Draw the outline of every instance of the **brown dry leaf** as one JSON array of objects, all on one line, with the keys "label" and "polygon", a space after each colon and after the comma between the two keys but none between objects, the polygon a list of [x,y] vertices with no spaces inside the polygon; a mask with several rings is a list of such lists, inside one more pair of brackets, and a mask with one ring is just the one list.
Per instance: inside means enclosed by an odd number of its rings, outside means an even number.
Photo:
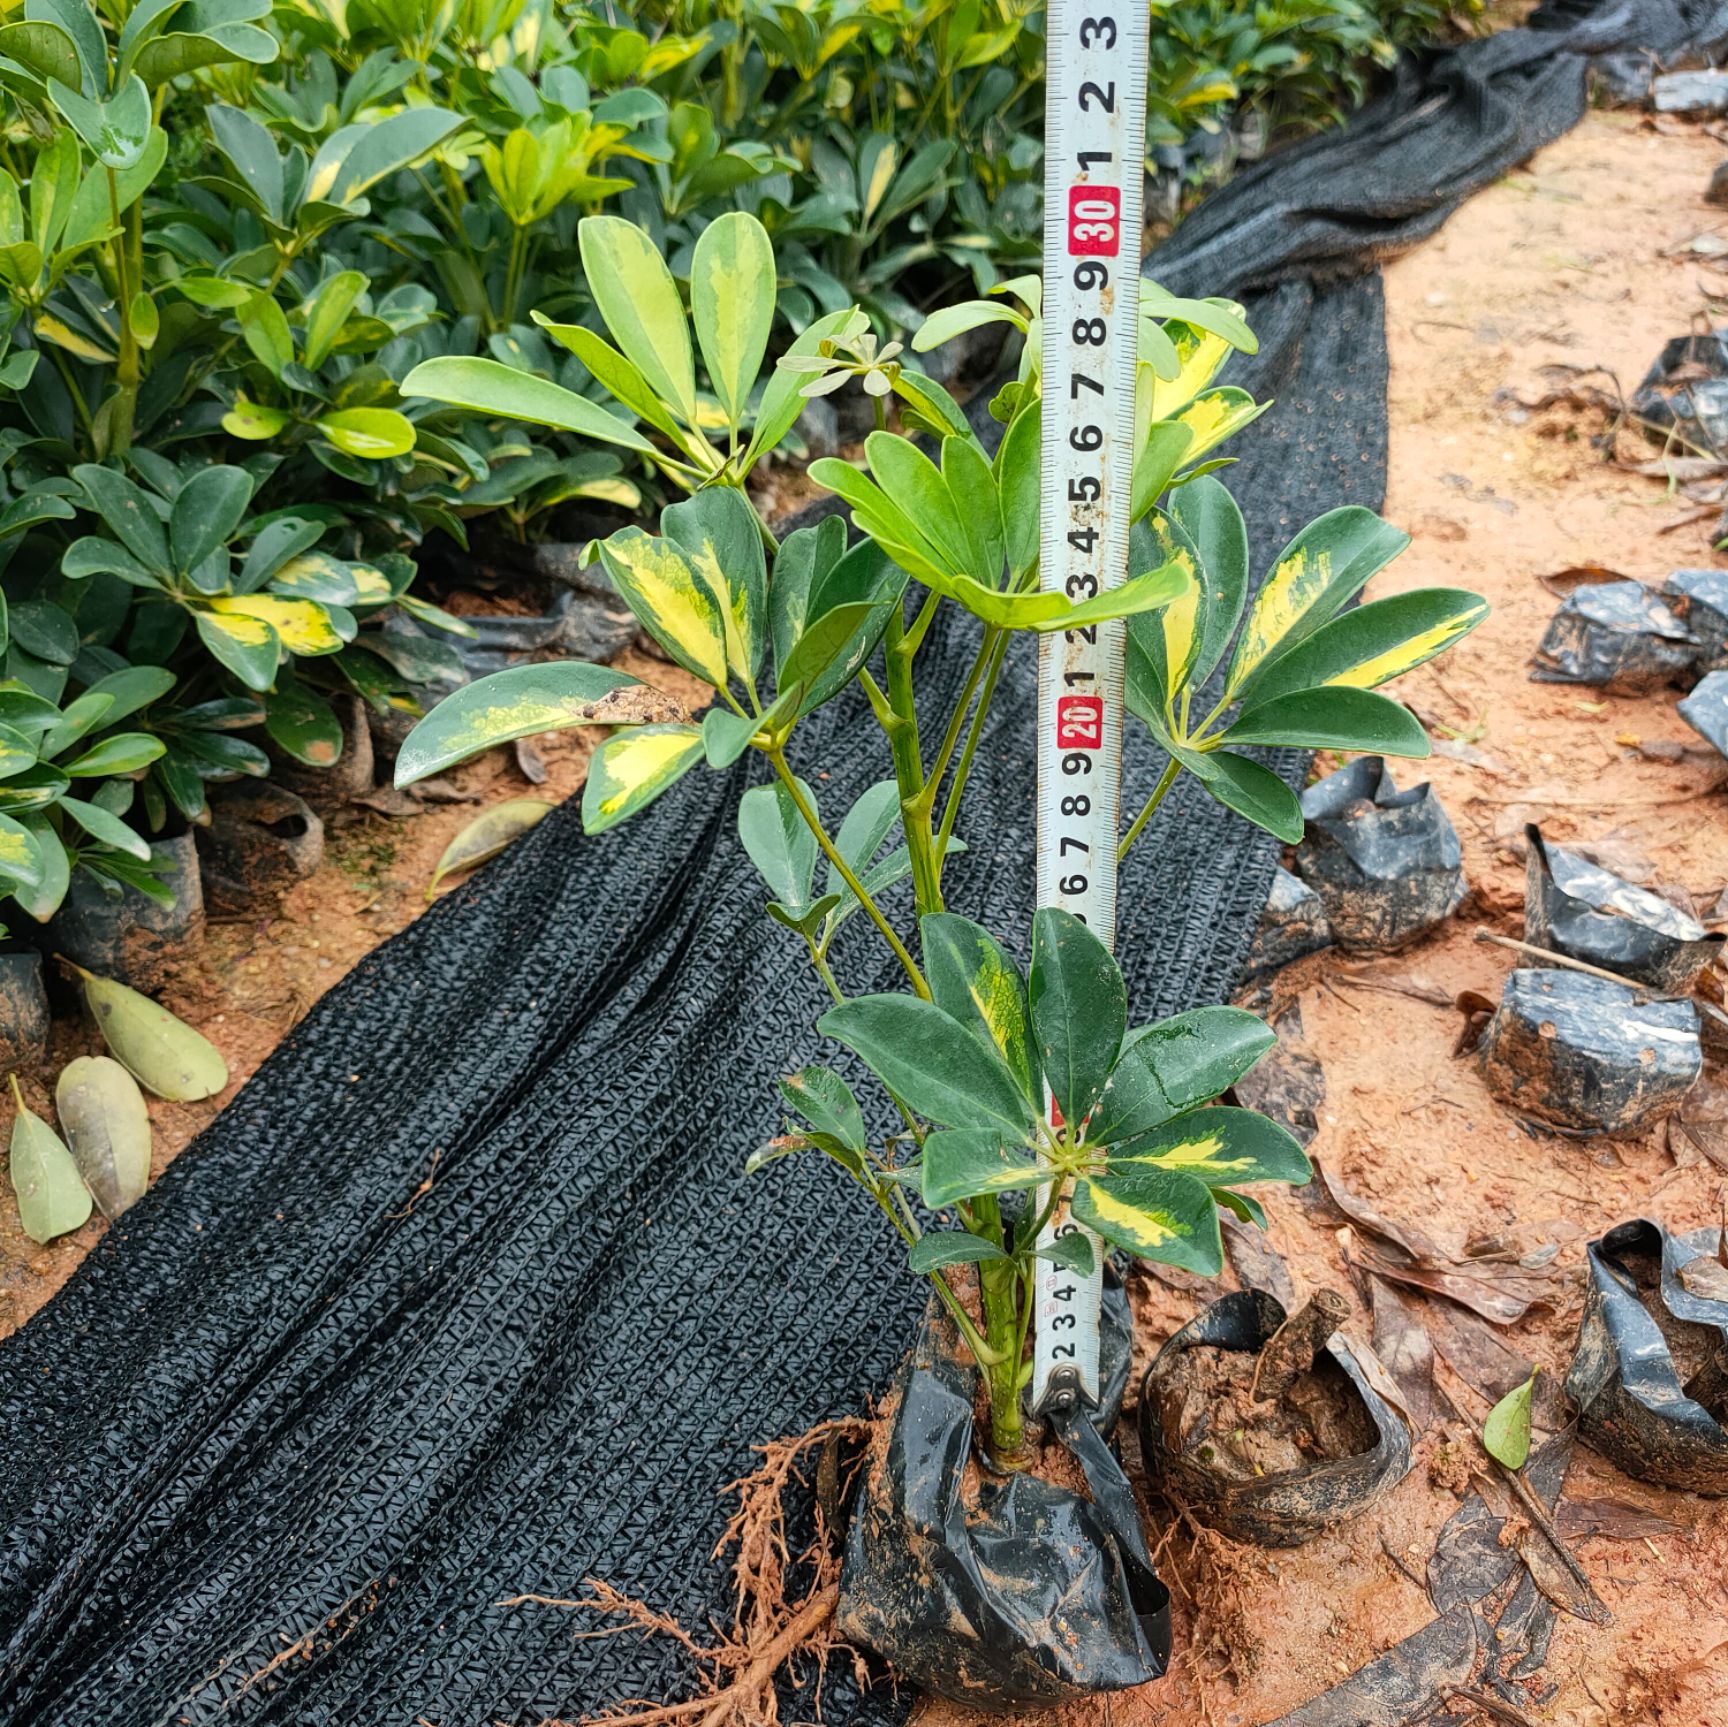
[{"label": "brown dry leaf", "polygon": [[1549,1267],[1513,1262],[1459,1259],[1416,1228],[1384,1217],[1315,1162],[1316,1175],[1333,1205],[1360,1231],[1363,1267],[1395,1282],[1445,1296],[1501,1325],[1516,1323],[1534,1306],[1549,1303]]},{"label": "brown dry leaf", "polygon": [[1564,597],[1584,586],[1621,582],[1634,579],[1621,572],[1593,564],[1573,565],[1558,571],[1538,575],[1537,579],[1543,587],[1557,596]]},{"label": "brown dry leaf", "polygon": [[1670,1136],[1678,1134],[1698,1152],[1719,1168],[1728,1171],[1728,1090],[1713,1081],[1706,1080],[1694,1086],[1686,1096],[1677,1114],[1670,1119]]},{"label": "brown dry leaf", "polygon": [[1295,1286],[1284,1260],[1271,1245],[1263,1231],[1229,1216],[1222,1218],[1225,1249],[1238,1280],[1244,1288],[1260,1290],[1273,1295],[1288,1311],[1296,1306]]},{"label": "brown dry leaf", "polygon": [[1608,1498],[1587,1498],[1576,1500],[1562,1500],[1557,1510],[1556,1524],[1563,1537],[1574,1541],[1596,1536],[1622,1541],[1641,1541],[1664,1535],[1683,1533],[1683,1526],[1653,1512],[1632,1504]]},{"label": "brown dry leaf", "polygon": [[1431,1425],[1438,1411],[1438,1400],[1433,1381],[1434,1348],[1431,1338],[1413,1304],[1382,1278],[1369,1276],[1374,1349],[1398,1385],[1419,1431]]}]

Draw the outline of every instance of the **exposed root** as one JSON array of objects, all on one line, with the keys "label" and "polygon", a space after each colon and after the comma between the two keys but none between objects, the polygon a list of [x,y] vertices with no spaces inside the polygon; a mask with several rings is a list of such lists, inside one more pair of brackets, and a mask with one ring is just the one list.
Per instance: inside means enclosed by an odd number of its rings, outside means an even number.
[{"label": "exposed root", "polygon": [[1202,1697],[1208,1686],[1226,1680],[1239,1686],[1258,1667],[1264,1648],[1249,1608],[1256,1573],[1264,1570],[1258,1550],[1235,1541],[1197,1522],[1187,1510],[1165,1499],[1170,1515],[1153,1561],[1191,1613],[1190,1650]]},{"label": "exposed root", "polygon": [[[588,1610],[620,1621],[577,1635],[596,1638],[631,1631],[672,1638],[692,1656],[698,1667],[697,1692],[688,1699],[667,1704],[633,1699],[581,1718],[580,1727],[780,1727],[776,1677],[796,1657],[815,1660],[816,1716],[820,1719],[820,1691],[830,1653],[847,1649],[862,1683],[862,1657],[836,1635],[833,1622],[839,1594],[840,1555],[831,1534],[835,1514],[862,1461],[855,1458],[843,1471],[840,1450],[868,1438],[873,1424],[863,1418],[845,1417],[819,1424],[803,1435],[759,1445],[762,1465],[722,1491],[738,1495],[738,1506],[715,1549],[715,1559],[731,1551],[736,1596],[732,1627],[704,1646],[673,1618],[597,1579],[588,1579],[589,1595],[571,1600],[530,1593],[509,1598],[499,1605],[535,1604]],[[811,1452],[817,1452],[815,1530],[809,1546],[794,1556],[788,1544],[784,1498],[788,1486],[807,1482],[802,1464]],[[795,1602],[787,1599],[789,1573],[804,1585]],[[551,1720],[542,1727],[568,1727]]]}]

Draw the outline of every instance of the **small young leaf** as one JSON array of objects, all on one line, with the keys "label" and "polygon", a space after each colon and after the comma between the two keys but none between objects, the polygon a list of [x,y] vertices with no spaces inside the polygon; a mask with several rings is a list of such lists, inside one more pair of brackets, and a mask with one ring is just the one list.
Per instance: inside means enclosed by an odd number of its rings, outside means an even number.
[{"label": "small young leaf", "polygon": [[452,839],[440,857],[425,892],[426,901],[432,900],[440,883],[449,875],[473,868],[499,855],[516,840],[539,824],[555,806],[538,799],[521,798],[507,800],[491,807],[465,826]]},{"label": "small young leaf", "polygon": [[908,1265],[915,1274],[924,1275],[954,1264],[1000,1261],[1007,1257],[1003,1250],[985,1238],[962,1231],[936,1231],[924,1233],[908,1251]]},{"label": "small young leaf", "polygon": [[104,1216],[112,1221],[141,1196],[149,1183],[153,1133],[146,1105],[135,1079],[118,1062],[103,1056],[74,1058],[60,1074],[56,1088],[56,1110],[78,1170]]},{"label": "small young leaf", "polygon": [[1535,1381],[1540,1368],[1535,1367],[1527,1380],[1505,1395],[1490,1411],[1482,1430],[1482,1443],[1491,1456],[1509,1470],[1516,1471],[1523,1468],[1531,1449],[1532,1404]]},{"label": "small young leaf", "polygon": [[1071,1233],[1056,1236],[1047,1244],[1034,1250],[1035,1257],[1077,1272],[1082,1276],[1091,1277],[1095,1268],[1095,1258],[1090,1237],[1077,1230]]},{"label": "small young leaf", "polygon": [[175,1101],[194,1101],[216,1095],[228,1084],[228,1066],[218,1051],[199,1033],[156,1002],[115,981],[78,969],[85,1003],[112,1055],[140,1084],[158,1096]]},{"label": "small young leaf", "polygon": [[[749,788],[739,800],[738,831],[744,849],[767,884],[772,897],[796,919],[809,907],[819,845],[785,785],[777,783]],[[800,780],[801,791],[814,810],[816,801],[810,788]]]},{"label": "small young leaf", "polygon": [[41,1245],[82,1226],[91,1215],[92,1201],[69,1150],[49,1125],[25,1105],[15,1074],[10,1078],[16,1112],[10,1141],[10,1175],[24,1232]]}]

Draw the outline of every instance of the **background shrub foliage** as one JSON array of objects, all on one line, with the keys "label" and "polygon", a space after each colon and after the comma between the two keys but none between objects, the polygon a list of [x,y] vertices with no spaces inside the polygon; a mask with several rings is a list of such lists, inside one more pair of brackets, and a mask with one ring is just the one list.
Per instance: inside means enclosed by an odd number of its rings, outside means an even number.
[{"label": "background shrub foliage", "polygon": [[[686,296],[696,242],[723,213],[749,211],[771,237],[778,285],[770,352],[841,319],[861,353],[917,327],[926,309],[1021,271],[1037,257],[1043,13],[1016,0],[654,0],[633,8],[543,0],[25,0],[0,12],[0,653],[0,892],[40,919],[60,903],[73,869],[152,890],[149,838],[204,817],[210,782],[269,771],[274,758],[328,766],[343,747],[335,696],[414,710],[423,686],[457,671],[454,641],[467,628],[410,590],[428,536],[462,543],[477,516],[530,538],[573,501],[635,514],[676,498],[726,430],[759,420],[759,406],[723,400],[710,371],[651,443],[590,368],[603,318],[578,232],[583,217],[623,216],[649,237]],[[1254,113],[1276,128],[1317,125],[1353,102],[1398,47],[1449,27],[1443,6],[1372,0],[1292,0],[1254,10],[1207,0],[1157,11],[1149,149]],[[456,402],[403,398],[398,386],[422,361],[486,359],[559,385],[591,411],[530,429]]]}]

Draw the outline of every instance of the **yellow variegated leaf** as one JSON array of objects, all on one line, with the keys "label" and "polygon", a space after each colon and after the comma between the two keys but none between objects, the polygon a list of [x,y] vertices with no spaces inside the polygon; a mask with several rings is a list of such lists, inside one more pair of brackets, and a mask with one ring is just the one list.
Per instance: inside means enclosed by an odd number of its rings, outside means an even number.
[{"label": "yellow variegated leaf", "polygon": [[719,689],[727,683],[729,621],[718,598],[681,546],[633,527],[614,534],[600,546],[601,558],[620,593],[639,621],[679,664]]},{"label": "yellow variegated leaf", "polygon": [[1228,1107],[1209,1107],[1187,1112],[1110,1150],[1109,1171],[1113,1176],[1154,1169],[1195,1177],[1210,1187],[1249,1182],[1278,1181],[1302,1184],[1311,1178],[1311,1167],[1297,1140],[1273,1121],[1252,1111]]},{"label": "yellow variegated leaf", "polygon": [[1191,432],[1191,441],[1183,459],[1188,464],[1198,461],[1203,455],[1223,442],[1260,415],[1271,403],[1257,403],[1244,391],[1228,386],[1206,391],[1174,418]]},{"label": "yellow variegated leaf", "polygon": [[42,879],[41,859],[35,844],[27,830],[9,818],[0,816],[0,879],[8,885],[16,883],[29,887],[39,885]]},{"label": "yellow variegated leaf", "polygon": [[721,567],[712,542],[704,542],[699,545],[681,548],[713,595],[721,600],[720,611],[727,664],[733,675],[745,682],[750,678],[750,652],[747,644],[749,617],[747,591],[729,583]]},{"label": "yellow variegated leaf", "polygon": [[1182,688],[1198,644],[1198,623],[1202,594],[1192,556],[1186,549],[1170,544],[1163,547],[1166,557],[1189,578],[1190,586],[1165,607],[1161,614],[1169,690],[1173,692]]},{"label": "yellow variegated leaf", "polygon": [[1175,416],[1206,388],[1233,350],[1221,337],[1173,321],[1163,328],[1178,353],[1179,367],[1176,377],[1169,380],[1154,378],[1151,411],[1153,419],[1167,419]]},{"label": "yellow variegated leaf", "polygon": [[272,629],[289,652],[301,656],[314,656],[338,652],[353,633],[351,625],[346,638],[337,627],[341,614],[315,601],[263,594],[216,598],[207,603],[210,610],[227,623],[248,620],[261,627]]},{"label": "yellow variegated leaf", "polygon": [[1076,1185],[1072,1208],[1074,1217],[1112,1242],[1143,1258],[1179,1265],[1205,1275],[1215,1275],[1222,1265],[1222,1245],[1216,1204],[1204,1182],[1175,1171],[1148,1166],[1117,1171],[1113,1163],[1108,1175],[1082,1178]]},{"label": "yellow variegated leaf", "polygon": [[39,313],[33,321],[33,330],[37,337],[47,341],[83,360],[101,363],[113,363],[117,357],[112,350],[89,339],[73,330],[60,319],[49,314]]},{"label": "yellow variegated leaf", "polygon": [[368,606],[388,603],[394,596],[394,591],[389,580],[382,571],[370,564],[356,563],[349,566],[357,592],[355,604]]},{"label": "yellow variegated leaf", "polygon": [[244,648],[262,648],[272,641],[274,632],[266,620],[252,612],[236,609],[235,602],[220,600],[211,601],[205,614],[216,628]]},{"label": "yellow variegated leaf", "polygon": [[583,797],[582,815],[585,832],[595,835],[627,819],[676,782],[703,754],[701,730],[693,725],[649,725],[615,734],[597,751],[590,764]]}]

